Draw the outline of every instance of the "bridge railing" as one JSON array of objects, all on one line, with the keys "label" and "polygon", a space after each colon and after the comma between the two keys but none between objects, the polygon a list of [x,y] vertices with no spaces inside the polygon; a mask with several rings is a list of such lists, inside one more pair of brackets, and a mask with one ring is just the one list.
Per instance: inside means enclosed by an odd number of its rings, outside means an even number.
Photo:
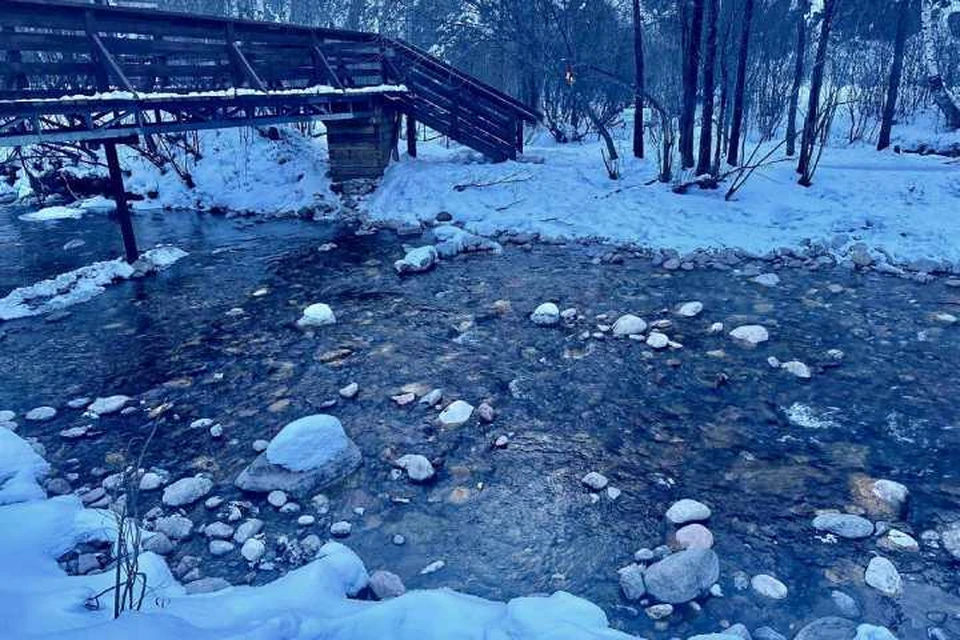
[{"label": "bridge railing", "polygon": [[540,115],[508,95],[465,74],[407,43],[367,33],[73,2],[37,0],[0,0],[0,100],[36,100],[119,89],[134,92],[189,93],[243,87],[265,91],[304,88],[324,83],[339,88],[371,87],[387,83],[404,83],[409,91],[392,98],[400,109],[433,128],[496,159],[513,158],[521,147],[523,122],[536,122]]}]

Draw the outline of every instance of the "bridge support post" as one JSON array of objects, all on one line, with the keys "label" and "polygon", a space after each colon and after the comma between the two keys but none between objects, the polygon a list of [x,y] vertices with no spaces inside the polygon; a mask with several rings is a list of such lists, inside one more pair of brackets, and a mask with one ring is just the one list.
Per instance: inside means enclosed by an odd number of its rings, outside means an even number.
[{"label": "bridge support post", "polygon": [[407,154],[412,158],[417,158],[417,125],[416,120],[412,115],[408,114],[406,117],[406,138]]},{"label": "bridge support post", "polygon": [[125,190],[115,142],[107,141],[103,143],[109,171],[109,180],[111,189],[116,205],[116,213],[120,226],[124,246],[126,261],[132,265],[139,257],[139,252],[137,246],[131,217],[127,202]]},{"label": "bridge support post", "polygon": [[354,119],[330,121],[326,122],[331,179],[339,183],[355,179],[375,179],[381,177],[394,151],[399,127],[396,110],[383,106],[378,106],[373,111],[373,115]]}]

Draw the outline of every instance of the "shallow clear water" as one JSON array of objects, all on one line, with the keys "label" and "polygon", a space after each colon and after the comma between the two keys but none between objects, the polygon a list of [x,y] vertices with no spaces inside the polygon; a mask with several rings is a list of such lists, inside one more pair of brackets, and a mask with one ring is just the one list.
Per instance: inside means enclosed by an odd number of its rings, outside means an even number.
[{"label": "shallow clear water", "polygon": [[[875,541],[822,544],[810,526],[814,509],[852,505],[851,486],[859,474],[897,479],[913,491],[909,514],[900,526],[916,535],[960,516],[960,423],[955,406],[960,327],[936,324],[931,313],[958,310],[958,290],[843,270],[781,270],[782,284],[768,289],[723,271],[663,272],[639,257],[620,264],[594,264],[603,247],[538,245],[528,250],[509,245],[502,256],[460,256],[423,275],[400,279],[391,268],[408,241],[389,232],[357,237],[349,228],[295,221],[255,223],[187,212],[136,215],[140,243],[172,242],[192,254],[159,276],[118,284],[55,323],[36,318],[0,324],[0,407],[22,412],[43,403],[64,408],[55,421],[21,427],[21,433],[41,439],[54,466],[82,474],[76,485],[97,483],[89,472],[150,426],[144,414],[102,418],[96,437],[64,444],[58,430],[87,422],[63,404],[76,395],[138,394],[151,406],[172,402],[147,462],[179,475],[209,470],[224,497],[243,499],[231,481],[254,456],[252,440],[270,437],[293,418],[325,409],[339,417],[364,454],[364,466],[342,486],[330,490],[331,513],[310,530],[323,534],[332,520],[351,519],[355,530],[346,541],[369,565],[397,572],[409,587],[450,587],[496,599],[563,588],[599,603],[621,628],[655,638],[717,629],[721,621],[773,626],[788,637],[813,616],[833,614],[829,593],[836,585],[858,598],[869,622],[891,625],[903,638],[926,637],[926,612],[956,606],[960,578],[943,551],[891,555],[908,584],[907,596],[896,604],[863,585],[857,574],[876,550]],[[681,606],[664,631],[619,596],[616,569],[629,563],[635,550],[664,543],[663,511],[681,496],[709,503],[726,598],[708,598],[701,613]],[[120,245],[114,225],[103,216],[46,225],[19,222],[0,210],[0,292],[115,254]],[[488,400],[498,412],[494,423],[443,430],[423,406],[399,408],[389,398],[410,383],[443,388],[447,399]],[[631,340],[582,340],[581,331],[595,329],[595,315],[627,313],[675,321],[668,334],[684,348],[658,354]],[[425,488],[390,479],[390,458],[415,451],[443,464],[437,482]],[[733,573],[775,574],[791,588],[788,600],[776,605],[733,587]],[[771,342],[751,351],[706,331],[717,320],[731,327],[755,321],[771,330]],[[574,327],[536,328],[526,315],[547,298],[581,312]],[[238,554],[212,559],[197,536],[181,550],[205,556],[205,573],[240,581],[248,571]],[[303,306],[326,301],[337,314],[338,324],[307,335],[293,326]],[[253,499],[269,535],[305,535],[295,519]],[[592,469],[605,473],[623,496],[593,504],[579,478]],[[766,364],[767,356],[806,361],[815,376],[806,383]],[[197,417],[212,417],[226,427],[223,441],[187,427]],[[796,403],[808,406],[821,422],[804,427],[790,422],[785,410]],[[670,309],[686,300],[701,300],[706,310],[694,320],[674,317]],[[322,409],[351,380],[360,384],[359,398]],[[424,577],[418,571],[436,558],[446,560],[445,569]],[[842,366],[829,367],[828,348],[846,353]],[[198,523],[211,520],[201,504],[189,514]],[[73,237],[87,241],[78,251],[60,249]],[[511,434],[506,450],[490,446],[500,434]],[[316,247],[332,239],[340,248],[321,254]],[[408,540],[402,547],[390,543],[397,532]],[[960,619],[941,625],[960,634]],[[328,362],[335,349],[350,353]],[[277,575],[261,571],[257,583]]]}]

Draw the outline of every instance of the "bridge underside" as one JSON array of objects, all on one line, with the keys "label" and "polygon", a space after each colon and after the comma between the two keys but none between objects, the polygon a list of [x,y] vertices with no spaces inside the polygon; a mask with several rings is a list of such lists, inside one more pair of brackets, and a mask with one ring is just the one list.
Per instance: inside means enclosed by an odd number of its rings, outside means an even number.
[{"label": "bridge underside", "polygon": [[96,142],[104,145],[128,259],[137,257],[115,144],[151,141],[151,136],[203,129],[268,125],[320,120],[327,126],[332,178],[336,181],[380,176],[395,151],[401,115],[407,115],[408,151],[415,156],[416,137],[409,135],[418,121],[498,162],[516,157],[523,149],[523,124],[537,122],[540,115],[513,98],[465,74],[409,44],[375,34],[50,0],[0,0],[0,146],[18,146],[49,142]]}]

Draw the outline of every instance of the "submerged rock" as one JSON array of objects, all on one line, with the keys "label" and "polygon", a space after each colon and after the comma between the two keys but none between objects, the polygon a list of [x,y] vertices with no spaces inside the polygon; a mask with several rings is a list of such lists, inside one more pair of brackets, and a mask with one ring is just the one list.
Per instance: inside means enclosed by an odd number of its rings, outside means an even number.
[{"label": "submerged rock", "polygon": [[98,415],[107,415],[115,413],[121,410],[131,401],[130,397],[123,395],[114,395],[107,397],[97,397],[87,408],[88,412]]},{"label": "submerged rock", "polygon": [[405,454],[395,461],[396,466],[404,470],[409,478],[415,482],[425,482],[433,478],[435,473],[434,467],[425,456],[418,454]]},{"label": "submerged rock", "polygon": [[735,328],[729,334],[732,339],[739,344],[750,347],[754,347],[769,340],[769,334],[766,328],[760,325],[743,325]]},{"label": "submerged rock", "polygon": [[788,589],[786,585],[775,577],[765,574],[757,574],[751,580],[751,588],[758,594],[771,599],[777,600],[781,600],[786,598],[788,594]]},{"label": "submerged rock", "polygon": [[468,403],[462,400],[456,400],[446,407],[440,414],[438,418],[442,425],[448,427],[457,427],[467,422],[473,414],[474,407]]},{"label": "submerged rock", "polygon": [[278,490],[302,496],[313,493],[340,480],[356,470],[361,462],[361,453],[355,444],[346,434],[339,420],[332,416],[319,414],[298,419],[286,425],[270,443],[265,451],[240,473],[235,482],[236,486],[242,490],[259,493],[267,493]]},{"label": "submerged rock", "polygon": [[647,590],[658,601],[673,604],[681,604],[695,599],[708,592],[710,588],[719,578],[719,560],[715,552],[708,549],[688,549],[671,555],[647,568],[644,577]]},{"label": "submerged rock", "polygon": [[55,408],[47,406],[41,406],[30,410],[24,416],[26,420],[39,422],[51,420],[57,415],[57,411]]},{"label": "submerged rock", "polygon": [[876,556],[871,559],[865,572],[864,579],[866,584],[876,589],[885,595],[892,597],[898,596],[902,591],[903,586],[901,577],[894,564],[889,560],[880,556]]}]

